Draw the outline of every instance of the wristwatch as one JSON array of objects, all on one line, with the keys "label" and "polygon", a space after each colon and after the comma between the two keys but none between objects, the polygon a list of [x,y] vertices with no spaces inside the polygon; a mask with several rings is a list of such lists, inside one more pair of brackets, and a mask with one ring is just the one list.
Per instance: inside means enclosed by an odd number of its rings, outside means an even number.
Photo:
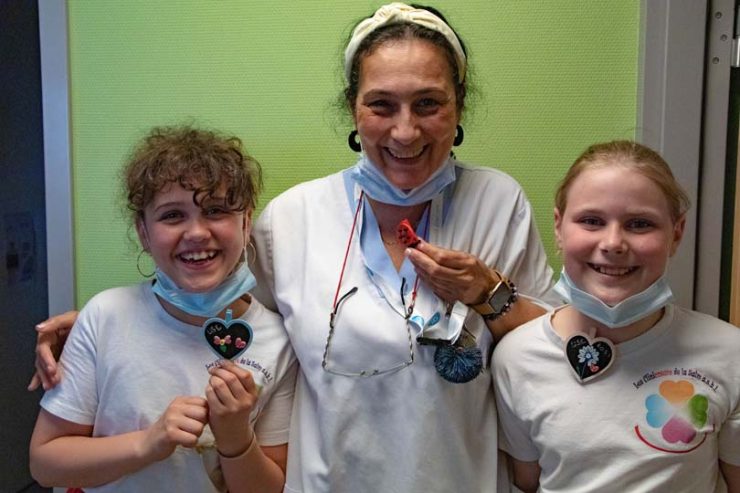
[{"label": "wristwatch", "polygon": [[499,279],[487,296],[485,302],[478,304],[468,305],[474,310],[482,316],[484,320],[491,321],[496,319],[502,316],[510,310],[512,305],[516,302],[518,296],[516,287],[509,279],[499,272],[494,270]]}]

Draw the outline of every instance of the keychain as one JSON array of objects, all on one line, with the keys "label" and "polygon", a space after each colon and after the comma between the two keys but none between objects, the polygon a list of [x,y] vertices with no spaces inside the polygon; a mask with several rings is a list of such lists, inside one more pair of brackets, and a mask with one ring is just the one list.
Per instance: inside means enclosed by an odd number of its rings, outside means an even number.
[{"label": "keychain", "polygon": [[604,374],[610,367],[615,360],[616,349],[613,343],[608,339],[601,337],[595,337],[595,329],[591,329],[589,334],[578,332],[568,337],[564,344],[564,351],[570,366],[579,382],[584,383]]},{"label": "keychain", "polygon": [[404,219],[397,225],[397,238],[400,243],[409,248],[413,248],[417,246],[421,241],[419,237],[418,237],[408,219]]},{"label": "keychain", "polygon": [[224,320],[219,317],[209,318],[203,325],[205,338],[209,345],[220,357],[231,360],[246,350],[251,343],[253,338],[253,332],[251,326],[241,319],[232,319],[232,310],[227,308]]},{"label": "keychain", "polygon": [[[431,345],[436,346],[434,357],[434,365],[438,374],[447,381],[454,383],[465,383],[474,379],[481,373],[483,365],[482,351],[477,345],[475,337],[463,326],[463,331],[456,341],[424,337],[420,334],[417,338],[418,345]],[[415,232],[408,219],[404,219],[397,225],[397,238],[400,243],[409,248],[414,248],[422,241]],[[448,305],[445,316],[448,320],[453,312],[452,305]],[[433,317],[429,324],[434,325],[431,321],[437,321]],[[461,324],[465,315],[461,315]],[[439,318],[438,313],[434,316]]]}]

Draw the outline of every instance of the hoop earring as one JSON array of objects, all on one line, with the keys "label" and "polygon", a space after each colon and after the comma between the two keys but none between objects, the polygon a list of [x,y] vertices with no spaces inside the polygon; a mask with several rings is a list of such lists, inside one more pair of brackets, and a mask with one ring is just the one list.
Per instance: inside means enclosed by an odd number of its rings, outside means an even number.
[{"label": "hoop earring", "polygon": [[459,146],[463,143],[464,139],[464,133],[463,128],[461,125],[457,125],[456,128],[456,133],[455,137],[453,141],[453,146]]},{"label": "hoop earring", "polygon": [[352,151],[360,153],[362,150],[361,143],[357,139],[358,134],[357,130],[354,130],[349,133],[348,140],[348,145]]},{"label": "hoop earring", "polygon": [[[245,247],[245,254],[247,262],[247,265],[255,265],[257,259],[257,255],[256,248],[251,240]],[[253,252],[253,259],[251,260],[249,259],[249,255],[247,249],[247,248],[251,247],[251,251]]]},{"label": "hoop earring", "polygon": [[137,257],[136,267],[140,275],[146,278],[150,278],[154,276],[155,272],[155,270],[148,274],[145,274],[142,270],[140,265],[140,261],[142,257],[142,254],[146,252],[142,249],[139,253]]}]

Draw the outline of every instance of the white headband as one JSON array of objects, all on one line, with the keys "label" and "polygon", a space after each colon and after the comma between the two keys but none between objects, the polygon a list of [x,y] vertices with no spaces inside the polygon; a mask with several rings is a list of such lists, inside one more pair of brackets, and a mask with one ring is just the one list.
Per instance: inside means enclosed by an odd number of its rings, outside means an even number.
[{"label": "white headband", "polygon": [[360,43],[371,33],[378,28],[391,23],[406,22],[416,24],[440,33],[445,37],[452,47],[457,61],[459,82],[464,81],[466,70],[466,57],[458,38],[452,29],[438,17],[429,11],[422,9],[417,9],[405,4],[396,2],[380,7],[373,16],[365,19],[356,26],[345,51],[345,75],[348,81],[350,80],[353,59]]}]

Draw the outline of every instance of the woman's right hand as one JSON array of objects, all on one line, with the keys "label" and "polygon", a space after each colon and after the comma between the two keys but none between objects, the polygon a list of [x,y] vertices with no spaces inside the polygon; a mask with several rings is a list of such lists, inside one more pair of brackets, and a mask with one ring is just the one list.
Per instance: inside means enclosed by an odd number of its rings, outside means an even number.
[{"label": "woman's right hand", "polygon": [[178,445],[189,448],[195,447],[208,421],[208,406],[205,398],[194,396],[177,396],[170,404],[157,421],[144,431],[142,444],[141,455],[146,458],[148,463],[162,460],[170,456]]},{"label": "woman's right hand", "polygon": [[44,390],[49,390],[58,384],[62,378],[57,361],[60,355],[68,334],[75,322],[78,315],[78,311],[69,311],[52,317],[36,326],[37,338],[35,364],[35,372],[28,386],[29,391],[35,390],[41,385]]}]

